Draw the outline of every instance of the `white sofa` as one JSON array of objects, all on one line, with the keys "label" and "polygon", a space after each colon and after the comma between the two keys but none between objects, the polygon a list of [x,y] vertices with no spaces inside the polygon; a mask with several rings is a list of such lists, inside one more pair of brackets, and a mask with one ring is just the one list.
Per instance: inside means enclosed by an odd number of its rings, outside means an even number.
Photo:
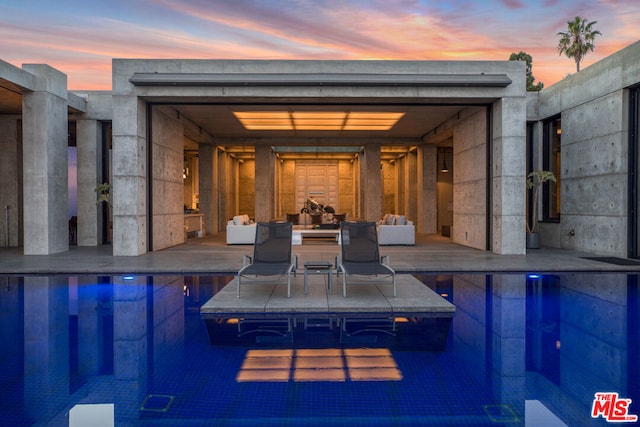
[{"label": "white sofa", "polygon": [[254,244],[256,232],[256,224],[249,219],[248,215],[238,215],[233,217],[233,219],[228,221],[226,228],[226,244]]},{"label": "white sofa", "polygon": [[404,215],[400,215],[386,214],[378,223],[378,241],[379,245],[415,245],[415,227],[412,221],[408,221]]}]

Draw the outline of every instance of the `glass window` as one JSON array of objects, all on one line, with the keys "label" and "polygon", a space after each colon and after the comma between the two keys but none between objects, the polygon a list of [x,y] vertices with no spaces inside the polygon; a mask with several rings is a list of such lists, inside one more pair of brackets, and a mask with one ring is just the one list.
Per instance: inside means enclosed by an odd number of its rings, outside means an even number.
[{"label": "glass window", "polygon": [[543,185],[543,217],[545,221],[560,221],[561,197],[561,140],[562,130],[560,117],[556,117],[544,123],[544,130],[545,134],[544,141],[544,147],[543,168],[554,173],[557,180],[556,182],[549,181]]}]

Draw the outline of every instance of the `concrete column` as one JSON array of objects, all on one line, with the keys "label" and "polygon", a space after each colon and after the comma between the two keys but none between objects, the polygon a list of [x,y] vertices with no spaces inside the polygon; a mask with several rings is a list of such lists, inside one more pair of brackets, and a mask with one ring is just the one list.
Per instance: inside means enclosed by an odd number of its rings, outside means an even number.
[{"label": "concrete column", "polygon": [[146,137],[146,103],[133,95],[113,95],[113,102],[112,181],[113,256],[136,256],[146,253],[148,249],[147,211],[148,199],[147,195],[148,187],[148,143]]},{"label": "concrete column", "polygon": [[96,203],[97,195],[95,191],[96,186],[99,182],[102,153],[102,135],[99,121],[93,120],[78,120],[76,124],[77,142],[77,170],[78,212],[78,246],[95,246],[99,245],[100,226],[99,215],[102,210]]},{"label": "concrete column", "polygon": [[274,205],[275,183],[275,169],[274,165],[275,159],[270,146],[255,146],[255,167],[256,171],[255,188],[255,218],[256,222],[261,221],[269,221],[273,216],[275,212]]},{"label": "concrete column", "polygon": [[19,151],[19,135],[18,120],[15,116],[6,118],[0,118],[0,151],[2,154],[0,157],[0,247],[11,247],[20,246],[20,235],[18,226],[20,215],[19,196],[21,167],[20,166],[21,161]]},{"label": "concrete column", "polygon": [[213,145],[205,144],[201,144],[199,150],[199,205],[200,213],[204,215],[204,220],[205,234],[217,234],[219,230],[218,222],[219,212],[218,208],[219,192],[218,173],[218,157],[217,150]]},{"label": "concrete column", "polygon": [[408,219],[415,220],[417,217],[417,196],[418,178],[417,171],[418,163],[417,154],[415,151],[411,151],[406,155],[407,161],[407,173],[405,196],[404,213]]},{"label": "concrete column", "polygon": [[235,211],[235,205],[233,195],[230,190],[232,180],[230,176],[229,157],[223,150],[219,150],[214,155],[217,157],[218,167],[216,174],[218,180],[219,196],[219,201],[220,205],[219,210],[221,217],[218,224],[219,229],[224,229],[226,222],[226,220],[232,218],[236,214],[231,212]]},{"label": "concrete column", "polygon": [[36,90],[23,94],[23,208],[24,230],[24,255],[45,255],[68,251],[69,246],[68,227],[68,155],[67,80],[65,75],[47,65],[29,64],[22,68],[36,76]]},{"label": "concrete column", "polygon": [[433,234],[437,233],[437,215],[438,211],[437,200],[437,146],[433,144],[421,145],[418,150],[418,168],[417,202],[416,229],[417,233]]},{"label": "concrete column", "polygon": [[381,157],[379,145],[370,144],[365,146],[364,153],[360,157],[361,161],[362,181],[361,191],[363,202],[362,216],[365,221],[377,221],[383,214],[383,188],[381,168]]},{"label": "concrete column", "polygon": [[522,151],[526,145],[526,98],[504,98],[493,104],[492,174],[491,178],[492,218],[492,253],[514,255],[525,254],[526,188],[525,182],[526,158]]}]

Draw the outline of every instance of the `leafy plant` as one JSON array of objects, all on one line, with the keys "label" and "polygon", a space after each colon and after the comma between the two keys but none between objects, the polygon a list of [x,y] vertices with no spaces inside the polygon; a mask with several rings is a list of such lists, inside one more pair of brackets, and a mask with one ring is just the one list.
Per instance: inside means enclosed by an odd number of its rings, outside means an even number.
[{"label": "leafy plant", "polygon": [[538,231],[538,216],[537,207],[540,188],[542,184],[548,181],[558,182],[557,181],[556,177],[552,171],[536,170],[527,175],[526,185],[527,189],[533,189],[532,200],[532,215],[530,223],[527,221],[527,233],[533,233]]},{"label": "leafy plant", "polygon": [[569,58],[573,58],[576,64],[577,73],[580,71],[580,64],[584,57],[589,51],[593,51],[595,47],[594,40],[597,35],[602,35],[600,31],[592,29],[597,22],[596,20],[591,22],[576,15],[575,19],[566,23],[568,27],[566,32],[558,32],[556,36],[560,36],[559,44],[557,48],[559,55],[565,54]]},{"label": "leafy plant", "polygon": [[97,199],[96,204],[105,203],[111,208],[111,204],[110,191],[111,187],[109,183],[102,183],[97,186],[94,190],[97,194]]},{"label": "leafy plant", "polygon": [[523,51],[518,52],[520,53],[512,53],[509,58],[510,61],[524,61],[526,64],[526,91],[540,91],[545,85],[541,82],[534,84],[535,78],[532,72],[532,56]]}]

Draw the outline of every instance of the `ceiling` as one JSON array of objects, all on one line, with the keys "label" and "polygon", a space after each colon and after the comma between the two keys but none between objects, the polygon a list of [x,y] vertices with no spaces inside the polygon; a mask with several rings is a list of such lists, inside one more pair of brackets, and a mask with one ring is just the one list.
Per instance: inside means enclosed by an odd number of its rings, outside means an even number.
[{"label": "ceiling", "polygon": [[[197,142],[206,142],[202,135],[210,135],[217,145],[224,145],[228,151],[247,157],[251,157],[255,144],[268,144],[272,146],[286,146],[290,158],[296,151],[302,158],[305,153],[313,152],[315,157],[330,156],[334,157],[345,147],[359,147],[367,143],[375,142],[381,145],[382,157],[386,159],[401,157],[412,147],[421,143],[422,137],[464,109],[473,108],[469,106],[451,105],[443,105],[327,104],[303,105],[291,103],[285,105],[279,104],[212,104],[174,104],[170,106],[193,124],[191,132],[186,132],[185,150],[197,150]],[[280,111],[284,109],[299,111],[317,111],[328,112],[332,111],[403,112],[403,116],[391,129],[383,131],[286,131],[246,130],[234,115],[233,111]]]},{"label": "ceiling", "polygon": [[[231,104],[227,105],[173,105],[174,108],[214,138],[232,138],[237,139],[256,138],[356,138],[365,140],[369,138],[401,139],[408,138],[419,138],[460,111],[462,107],[456,106],[368,105],[352,105],[348,104],[332,105],[321,104],[313,105],[261,105],[250,105]],[[405,114],[394,127],[386,131],[274,131],[246,130],[233,114],[233,111],[281,111],[288,108],[297,111],[366,111],[370,112],[383,111],[404,112]]]}]

